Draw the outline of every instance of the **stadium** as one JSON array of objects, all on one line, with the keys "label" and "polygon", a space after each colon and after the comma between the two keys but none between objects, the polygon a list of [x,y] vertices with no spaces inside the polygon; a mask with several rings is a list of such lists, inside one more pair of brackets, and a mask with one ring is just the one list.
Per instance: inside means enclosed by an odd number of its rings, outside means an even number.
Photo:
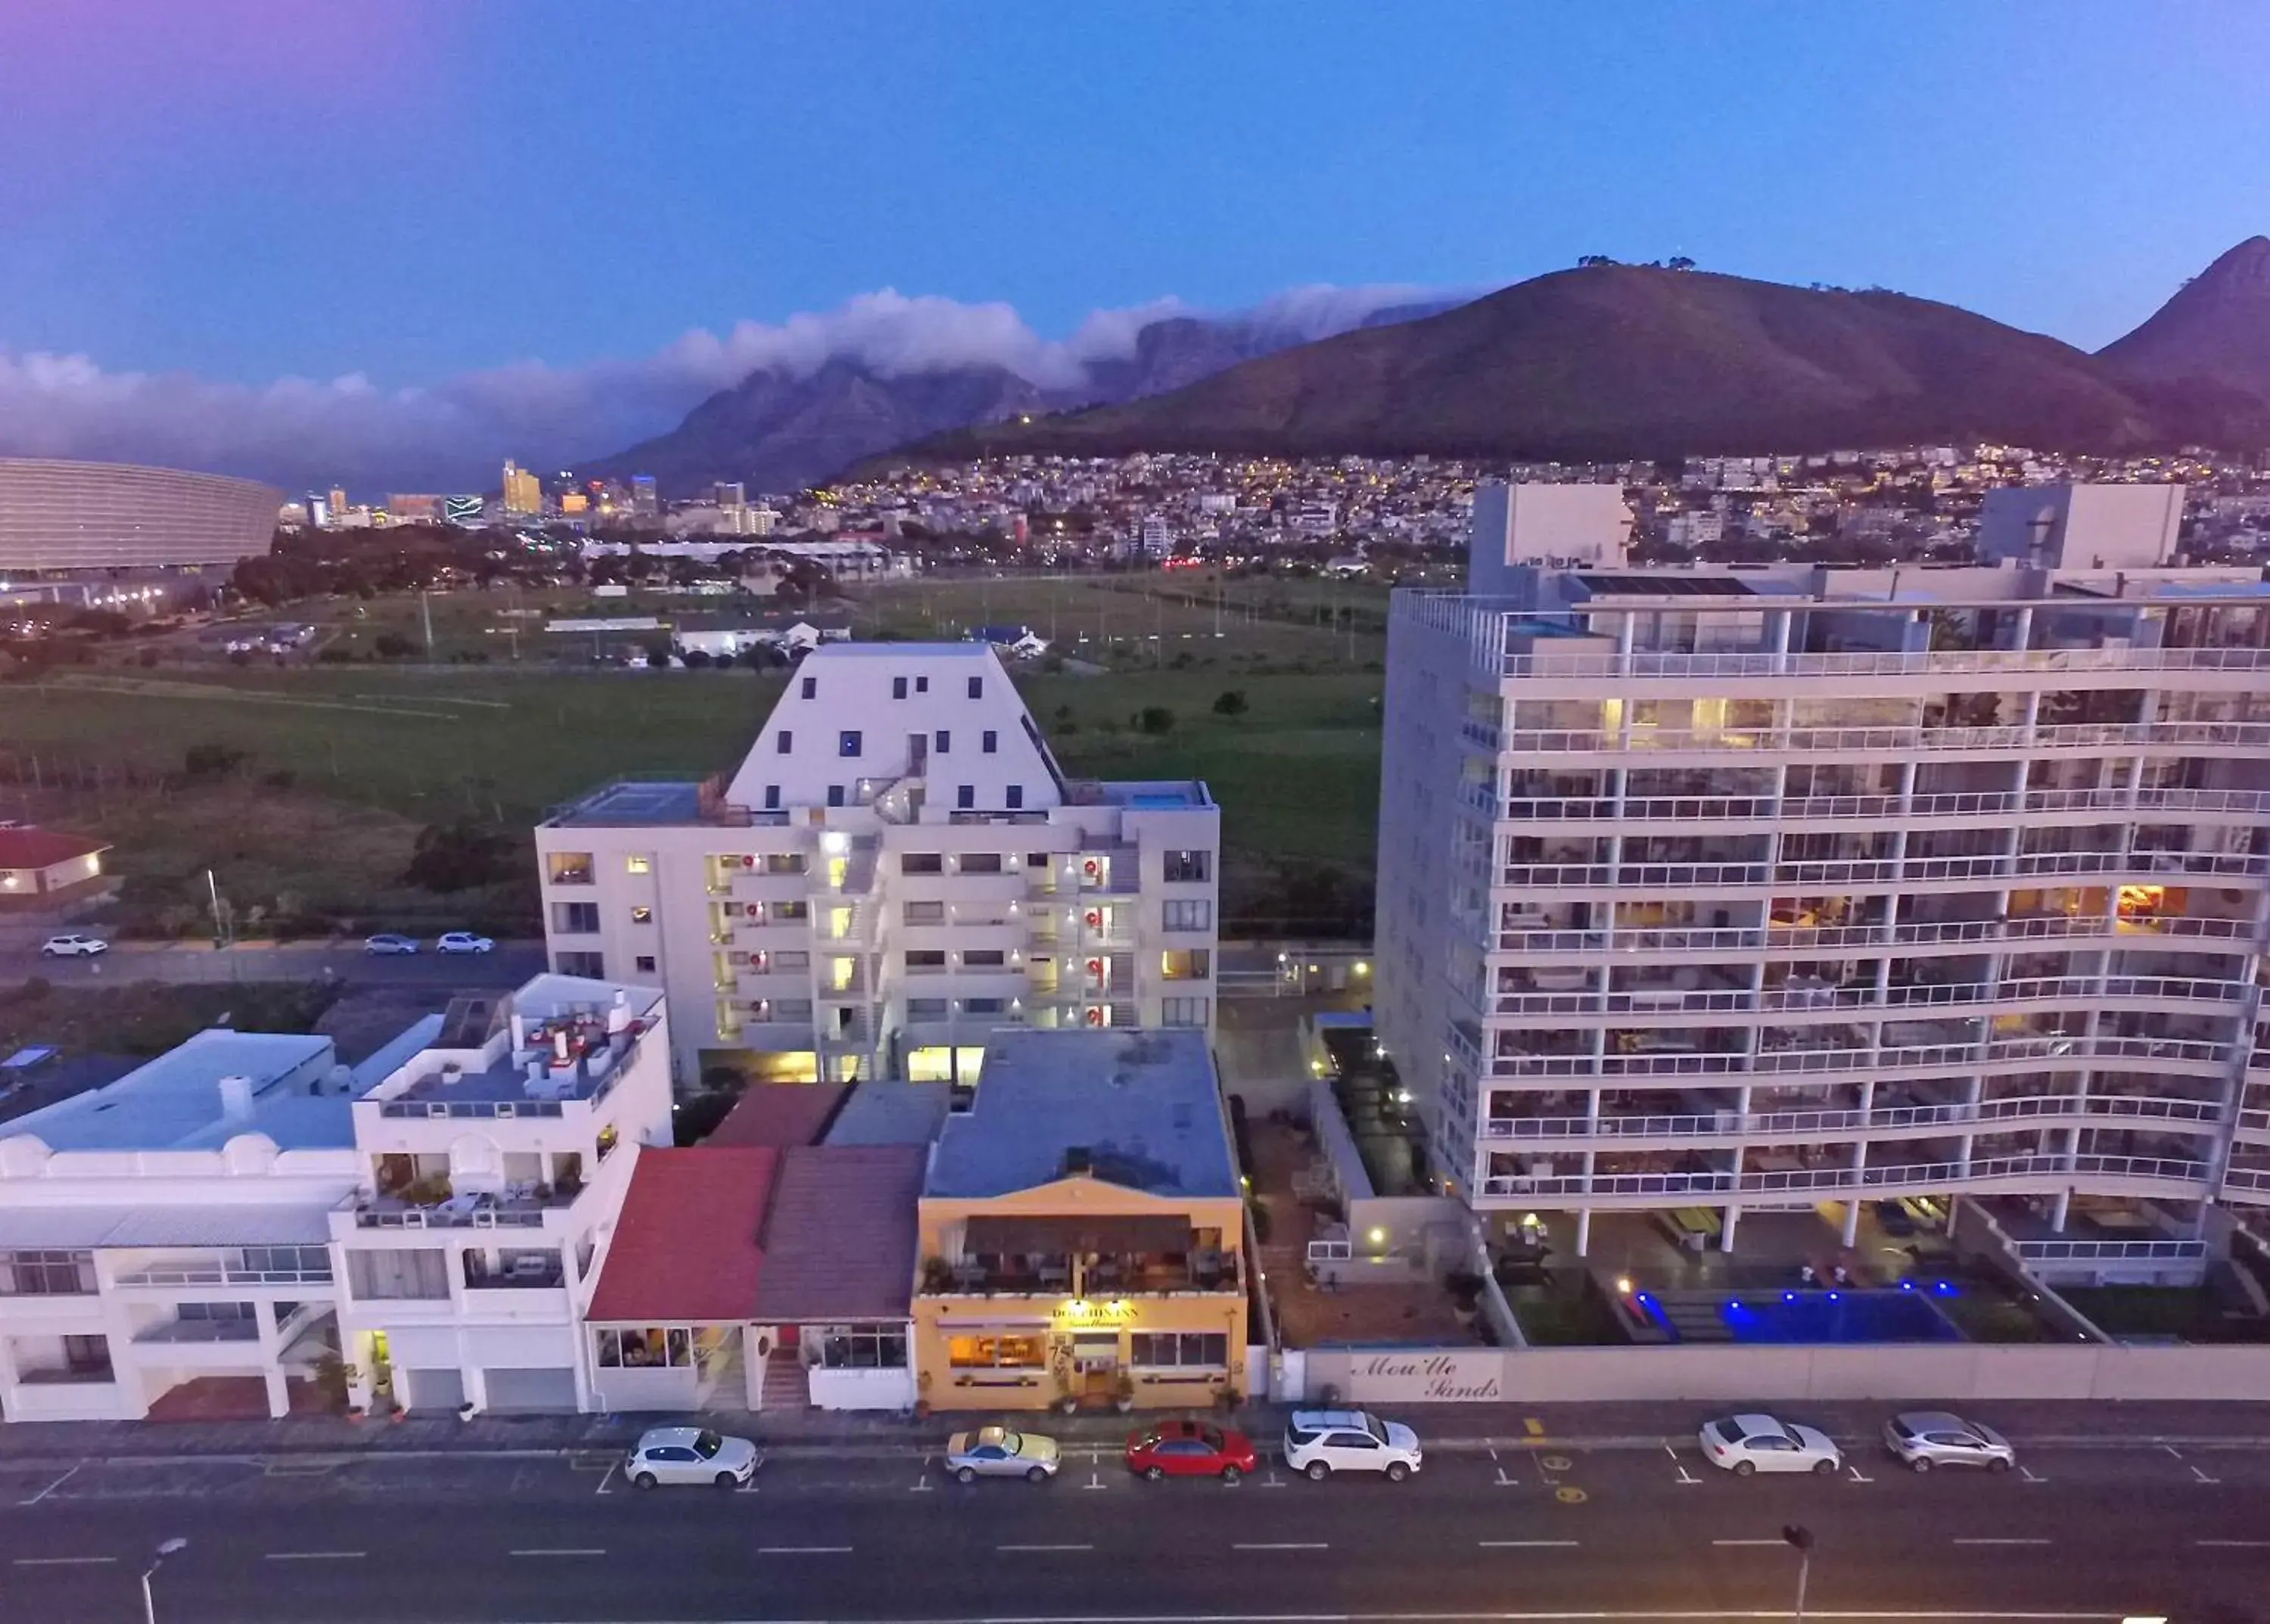
[{"label": "stadium", "polygon": [[269,550],[283,497],[278,490],[254,481],[186,471],[117,463],[0,457],[0,571],[45,572],[226,566]]}]

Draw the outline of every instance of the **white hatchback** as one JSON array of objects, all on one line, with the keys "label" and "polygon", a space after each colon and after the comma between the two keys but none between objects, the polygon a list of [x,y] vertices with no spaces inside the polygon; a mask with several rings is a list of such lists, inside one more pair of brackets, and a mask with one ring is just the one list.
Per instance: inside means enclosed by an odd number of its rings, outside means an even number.
[{"label": "white hatchback", "polygon": [[1324,1481],[1339,1471],[1379,1472],[1391,1481],[1400,1482],[1421,1469],[1423,1453],[1415,1433],[1406,1425],[1387,1421],[1363,1411],[1296,1411],[1290,1416],[1283,1439],[1283,1452],[1287,1465],[1317,1481]]},{"label": "white hatchback", "polygon": [[636,1488],[650,1489],[664,1483],[706,1484],[733,1490],[748,1482],[755,1472],[758,1457],[754,1444],[746,1439],[724,1435],[706,1428],[666,1427],[649,1430],[642,1436],[624,1464],[625,1474]]},{"label": "white hatchback", "polygon": [[41,945],[41,953],[48,957],[82,957],[101,955],[108,951],[108,943],[100,938],[78,933],[68,933],[48,938]]},{"label": "white hatchback", "polygon": [[1828,1435],[1813,1427],[1783,1421],[1767,1413],[1741,1413],[1705,1423],[1698,1437],[1704,1455],[1714,1465],[1744,1477],[1760,1472],[1835,1473],[1843,1468],[1841,1450]]}]

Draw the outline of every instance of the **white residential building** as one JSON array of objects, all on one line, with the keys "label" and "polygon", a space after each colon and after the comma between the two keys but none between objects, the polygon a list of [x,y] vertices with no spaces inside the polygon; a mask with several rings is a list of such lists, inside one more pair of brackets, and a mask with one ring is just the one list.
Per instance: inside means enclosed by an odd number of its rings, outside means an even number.
[{"label": "white residential building", "polygon": [[577,1410],[590,1395],[588,1361],[578,1358],[580,1313],[640,1144],[669,1142],[668,1035],[657,991],[543,975],[508,997],[462,999],[352,1071],[326,1038],[208,1031],[121,1079],[0,1125],[0,1411],[8,1420],[137,1419],[156,1413],[285,1414],[308,1406],[328,1358],[353,1402],[421,1409]]},{"label": "white residential building", "polygon": [[1213,1026],[1220,816],[1202,782],[1102,782],[1065,777],[991,648],[976,642],[828,644],[805,659],[730,781],[614,782],[555,813],[536,830],[549,947],[555,969],[655,982],[668,991],[680,1082],[721,1066],[768,1079],[972,1077],[994,1027]]},{"label": "white residential building", "polygon": [[[2053,1237],[2111,1203],[2140,1245],[2199,1247],[2218,1203],[2270,1204],[2270,1057],[2254,1035],[2270,901],[2270,591],[2253,572],[2168,568],[2179,493],[2139,498],[2129,529],[2044,527],[2020,564],[1946,570],[1512,570],[1500,596],[1398,592],[1391,617],[1379,855],[1378,1031],[1424,1108],[1438,1168],[1481,1212],[1574,1213],[1580,1253],[1597,1212],[1695,1213],[1729,1248],[1746,1211],[1824,1207],[1851,1244],[1867,1203],[1898,1198],[2023,1198]],[[2028,502],[2080,515],[2093,498],[2034,491]]]}]

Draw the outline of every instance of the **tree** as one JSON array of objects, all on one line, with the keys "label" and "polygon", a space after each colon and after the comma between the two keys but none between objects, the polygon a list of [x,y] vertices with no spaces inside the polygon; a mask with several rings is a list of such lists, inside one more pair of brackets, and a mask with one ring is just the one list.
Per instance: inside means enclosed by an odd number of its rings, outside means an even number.
[{"label": "tree", "polygon": [[405,658],[413,653],[415,646],[408,636],[397,632],[388,631],[378,634],[374,642],[375,650],[382,658],[393,659]]},{"label": "tree", "polygon": [[515,842],[503,829],[466,817],[448,823],[426,826],[418,834],[404,883],[445,894],[496,883],[511,878],[515,865]]},{"label": "tree", "polygon": [[1213,704],[1213,714],[1228,717],[1238,716],[1246,713],[1249,708],[1245,693],[1241,690],[1229,690],[1222,693]]},{"label": "tree", "polygon": [[1683,256],[1674,256],[1665,262],[1667,269],[1676,271],[1693,271],[1695,267],[1695,262],[1690,257]]},{"label": "tree", "polygon": [[1171,730],[1175,722],[1174,713],[1165,707],[1151,706],[1143,708],[1138,717],[1138,725],[1142,732],[1151,735],[1162,735]]}]

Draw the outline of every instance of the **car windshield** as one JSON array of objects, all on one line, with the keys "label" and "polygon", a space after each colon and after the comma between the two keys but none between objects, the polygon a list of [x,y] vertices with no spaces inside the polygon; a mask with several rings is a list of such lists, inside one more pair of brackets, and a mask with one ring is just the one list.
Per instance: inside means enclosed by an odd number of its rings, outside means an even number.
[{"label": "car windshield", "polygon": [[693,1442],[694,1449],[704,1459],[714,1458],[721,1450],[723,1441],[719,1434],[709,1430],[703,1430],[695,1436]]},{"label": "car windshield", "polygon": [[1388,1434],[1384,1424],[1379,1418],[1367,1413],[1363,1418],[1363,1429],[1382,1444],[1388,1442]]},{"label": "car windshield", "polygon": [[1218,1452],[1222,1449],[1222,1435],[1217,1431],[1209,1427],[1201,1427],[1194,1434],[1208,1450]]},{"label": "car windshield", "polygon": [[1021,1435],[1018,1433],[1004,1430],[998,1435],[998,1442],[1002,1449],[1008,1454],[1016,1455],[1021,1452]]}]

